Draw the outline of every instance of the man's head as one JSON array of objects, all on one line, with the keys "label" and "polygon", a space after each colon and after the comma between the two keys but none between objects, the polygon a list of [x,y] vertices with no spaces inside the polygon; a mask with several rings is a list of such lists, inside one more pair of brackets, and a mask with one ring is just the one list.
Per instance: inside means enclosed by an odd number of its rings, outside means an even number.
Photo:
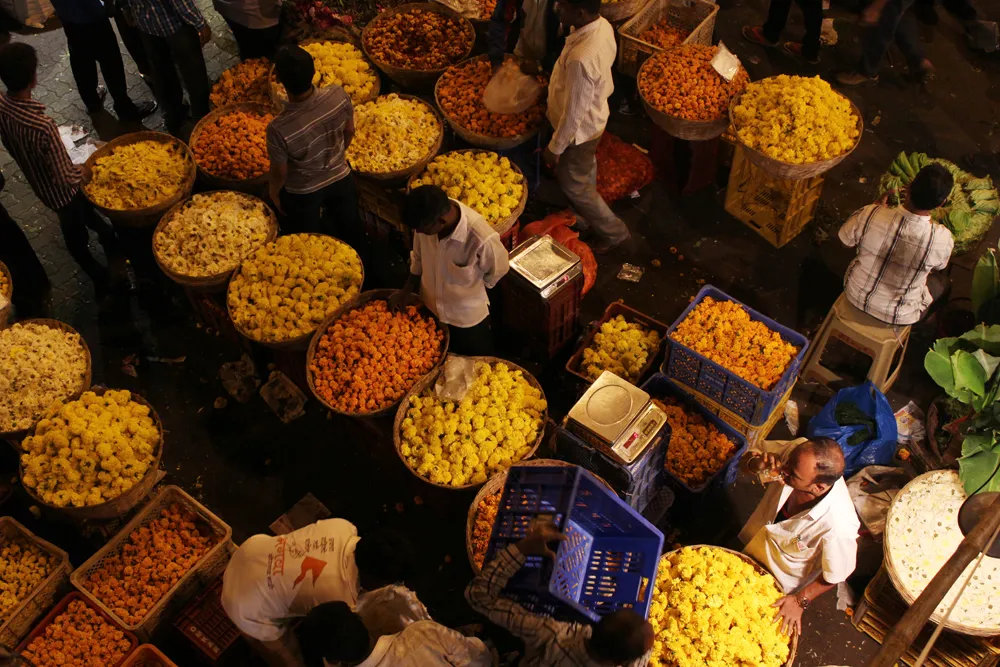
[{"label": "man's head", "polygon": [[845,462],[843,453],[837,442],[829,438],[817,437],[798,445],[791,453],[782,467],[781,473],[785,484],[796,490],[806,492],[818,497],[827,492],[837,480],[843,476]]},{"label": "man's head", "polygon": [[362,620],[346,603],[337,601],[320,604],[310,611],[296,629],[296,633],[306,665],[310,667],[322,667],[324,658],[329,663],[357,664],[367,658],[371,651],[369,633]]},{"label": "man's head", "polygon": [[358,569],[361,587],[368,591],[404,581],[412,571],[417,552],[410,541],[398,532],[385,529],[376,529],[364,535],[357,544],[355,551],[355,562]]},{"label": "man's head", "polygon": [[10,94],[20,93],[34,87],[36,83],[36,74],[38,62],[35,48],[23,42],[11,42],[0,47],[0,78]]},{"label": "man's head", "polygon": [[422,234],[431,235],[437,234],[456,222],[458,217],[455,212],[455,208],[446,194],[440,187],[433,185],[423,185],[414,189],[406,196],[403,209],[403,222],[409,227]]},{"label": "man's head", "polygon": [[560,22],[565,26],[570,27],[580,27],[589,23],[598,18],[600,12],[601,0],[558,0],[556,7],[556,12]]},{"label": "man's head", "polygon": [[930,211],[944,204],[950,195],[954,183],[953,176],[945,167],[939,164],[930,164],[919,171],[914,179],[907,188],[907,198],[908,208],[920,211]]},{"label": "man's head", "polygon": [[641,657],[652,647],[654,639],[653,627],[641,616],[632,610],[622,610],[603,617],[593,628],[592,635],[588,645],[588,653],[602,662],[616,665],[629,663]]},{"label": "man's head", "polygon": [[275,56],[275,70],[278,81],[285,87],[289,95],[294,96],[303,95],[311,89],[315,71],[315,66],[312,56],[302,48],[296,45],[287,45],[279,48]]}]

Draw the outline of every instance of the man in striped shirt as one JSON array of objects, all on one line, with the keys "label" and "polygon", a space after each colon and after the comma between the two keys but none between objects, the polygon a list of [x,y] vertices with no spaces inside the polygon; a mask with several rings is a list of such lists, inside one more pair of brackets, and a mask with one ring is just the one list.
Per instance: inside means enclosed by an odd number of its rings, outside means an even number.
[{"label": "man in striped shirt", "polygon": [[838,233],[845,246],[857,248],[857,255],[848,268],[844,278],[845,294],[852,305],[880,321],[893,325],[910,325],[919,321],[929,306],[946,292],[947,280],[931,272],[943,270],[948,264],[954,245],[953,237],[947,228],[931,220],[930,212],[947,201],[953,186],[953,177],[943,165],[933,164],[922,169],[908,186],[903,206],[888,207],[885,200],[865,207],[854,213]]},{"label": "man in striped shirt", "polygon": [[99,216],[80,190],[81,170],[71,160],[54,121],[46,115],[44,105],[32,99],[32,91],[36,85],[37,57],[34,47],[20,42],[14,42],[0,47],[0,77],[7,91],[0,97],[0,140],[21,169],[37,197],[58,216],[63,236],[69,253],[100,289],[110,286],[110,273],[90,254],[88,228],[97,234],[107,256],[117,258],[117,239],[111,226]]}]

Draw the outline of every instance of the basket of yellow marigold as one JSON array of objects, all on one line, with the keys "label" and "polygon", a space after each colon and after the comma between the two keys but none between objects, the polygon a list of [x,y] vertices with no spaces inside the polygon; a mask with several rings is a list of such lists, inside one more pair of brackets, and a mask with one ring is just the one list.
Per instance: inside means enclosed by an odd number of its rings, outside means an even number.
[{"label": "basket of yellow marigold", "polygon": [[[298,45],[312,56],[315,69],[313,83],[317,89],[339,86],[346,92],[355,106],[374,100],[379,95],[381,88],[381,78],[377,70],[365,56],[360,47],[360,43],[351,34],[341,31],[334,31],[327,38],[305,40]],[[283,109],[288,103],[287,91],[277,78],[276,69],[272,66],[268,77],[270,98],[275,106]]]}]

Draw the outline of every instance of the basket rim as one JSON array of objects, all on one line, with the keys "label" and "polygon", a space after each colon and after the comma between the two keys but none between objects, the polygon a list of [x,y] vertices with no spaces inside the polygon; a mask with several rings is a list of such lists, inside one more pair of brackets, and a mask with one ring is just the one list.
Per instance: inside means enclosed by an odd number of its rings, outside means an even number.
[{"label": "basket rim", "polygon": [[[410,389],[400,402],[395,415],[393,426],[393,438],[395,451],[401,462],[412,475],[423,482],[439,488],[455,491],[459,491],[479,487],[488,482],[493,477],[488,477],[486,481],[479,483],[471,483],[461,486],[455,486],[433,482],[417,473],[409,464],[401,452],[402,443],[400,433],[402,422],[405,418],[407,408],[412,397],[418,395],[435,383],[437,378],[443,370],[444,362],[433,372],[426,375]],[[548,422],[548,406],[543,387],[533,375],[522,367],[511,361],[492,356],[468,356],[463,358],[488,363],[492,366],[501,363],[506,364],[511,371],[520,370],[524,378],[534,387],[540,391],[541,399],[546,401],[546,408],[541,417],[542,423],[533,445],[530,450],[520,461],[525,461],[533,457],[544,439]],[[461,355],[445,355],[444,360],[449,356],[463,356]]]},{"label": "basket rim", "polygon": [[[259,57],[248,59],[245,61],[241,61],[230,67],[225,69],[211,84],[210,91],[210,105],[212,110],[229,105],[216,105],[211,99],[211,95],[220,81],[223,74],[240,66],[251,60],[262,60],[273,66],[271,59],[265,56],[257,56]],[[266,84],[268,80],[268,73],[266,72],[253,81],[255,83],[262,79]],[[268,95],[259,103],[264,104],[270,99]],[[268,67],[268,72],[271,70]],[[235,104],[235,102],[229,104]]]},{"label": "basket rim", "polygon": [[626,21],[635,15],[645,4],[645,0],[618,0],[614,2],[610,2],[602,0],[599,10],[600,15],[610,22]]},{"label": "basket rim", "polygon": [[[374,100],[380,95],[382,83],[380,71],[371,60],[363,48],[360,40],[352,34],[345,32],[342,36],[316,37],[303,40],[296,45],[301,47],[317,43],[348,43],[358,49],[375,78],[375,82],[370,93],[366,97],[356,101],[352,100],[352,105],[356,106]],[[276,66],[273,62],[266,76],[270,103],[281,111],[288,102],[287,93],[284,99],[279,95],[277,86],[282,85],[277,81]],[[318,91],[330,86],[316,87]]]},{"label": "basket rim", "polygon": [[[272,104],[267,104],[252,102],[240,102],[218,107],[210,111],[195,124],[189,136],[189,141],[192,157],[195,153],[194,148],[197,144],[206,126],[227,115],[238,112],[252,112],[262,116],[269,115],[276,116],[281,111]],[[268,170],[256,177],[244,179],[236,179],[215,174],[204,168],[195,157],[195,163],[198,175],[202,180],[211,185],[217,185],[219,189],[229,189],[241,187],[252,187],[264,185],[268,181],[269,175]]]},{"label": "basket rim", "polygon": [[475,45],[476,37],[475,29],[471,22],[453,10],[438,2],[411,2],[384,9],[365,25],[361,35],[361,44],[364,55],[379,69],[385,72],[389,77],[393,78],[390,70],[397,73],[437,76],[444,72],[450,64],[444,68],[420,69],[401,67],[384,62],[374,57],[369,51],[368,44],[371,31],[375,25],[391,16],[420,9],[446,15],[460,22],[466,35],[467,45],[463,54],[456,62],[464,60],[470,55]]},{"label": "basket rim", "polygon": [[68,577],[73,569],[72,564],[67,553],[56,545],[38,536],[14,518],[10,516],[1,516],[0,521],[0,535],[2,535],[2,527],[9,524],[14,530],[21,534],[22,538],[38,547],[50,557],[55,557],[58,561],[49,575],[44,579],[24,598],[15,606],[9,610],[0,621],[0,633],[7,629],[17,616],[23,612],[33,600],[35,596],[63,576]]},{"label": "basket rim", "polygon": [[[566,371],[589,384],[595,381],[580,372],[584,351],[592,342],[601,325],[609,321],[618,315],[624,316],[629,315],[634,322],[637,318],[640,323],[649,327],[651,322],[655,326],[650,328],[660,334],[660,342],[655,354],[650,355],[639,376],[634,382],[625,377],[621,379],[634,384],[647,375],[661,353],[665,349],[667,334],[669,326],[642,312],[625,304],[622,300],[610,302],[596,325],[590,332],[586,334],[578,347],[567,361],[565,367]],[[627,312],[612,312],[623,309]]]},{"label": "basket rim", "polygon": [[[390,180],[406,178],[426,168],[427,164],[437,156],[443,144],[444,136],[444,125],[441,115],[435,107],[425,100],[415,95],[398,92],[394,92],[383,95],[378,95],[365,103],[376,101],[380,98],[387,98],[394,94],[399,98],[418,102],[424,105],[434,117],[438,127],[438,132],[434,143],[427,153],[410,166],[398,170],[381,172],[360,170],[349,163],[351,170],[360,177],[378,180]],[[357,105],[355,107],[355,116],[357,113]]]},{"label": "basket rim", "polygon": [[[313,334],[306,356],[305,371],[308,387],[315,398],[327,409],[336,414],[351,417],[378,417],[391,413],[405,397],[409,390],[391,404],[372,412],[348,412],[332,407],[319,393],[314,384],[314,374],[311,369],[320,340],[337,320],[373,301],[386,300],[398,290],[392,289],[372,289],[358,294],[354,299],[343,305],[324,319]],[[450,340],[450,331],[448,325],[440,321],[437,317],[416,294],[411,293],[416,306],[422,311],[422,315],[430,317],[443,335],[442,346],[439,357],[430,370],[414,382],[414,386],[439,368],[447,357]]]},{"label": "basket rim", "polygon": [[136,647],[132,653],[127,658],[121,667],[135,667],[139,664],[139,660],[145,659],[151,657],[162,663],[162,667],[177,667],[176,663],[169,658],[154,645],[150,643],[143,643]]}]

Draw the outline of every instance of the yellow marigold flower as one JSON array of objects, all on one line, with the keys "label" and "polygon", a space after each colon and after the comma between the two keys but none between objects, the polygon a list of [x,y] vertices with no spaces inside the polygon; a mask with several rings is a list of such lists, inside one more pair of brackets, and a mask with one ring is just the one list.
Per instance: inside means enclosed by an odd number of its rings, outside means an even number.
[{"label": "yellow marigold flower", "polygon": [[[524,192],[523,176],[515,170],[507,158],[501,158],[497,153],[486,151],[478,152],[456,151],[437,156],[413,182],[413,187],[430,184],[439,186],[452,198],[462,202],[482,215],[494,227],[508,216],[511,209],[519,203]],[[513,206],[502,206],[501,201],[509,204],[513,201]],[[509,212],[507,216],[502,215],[504,208]]]}]

